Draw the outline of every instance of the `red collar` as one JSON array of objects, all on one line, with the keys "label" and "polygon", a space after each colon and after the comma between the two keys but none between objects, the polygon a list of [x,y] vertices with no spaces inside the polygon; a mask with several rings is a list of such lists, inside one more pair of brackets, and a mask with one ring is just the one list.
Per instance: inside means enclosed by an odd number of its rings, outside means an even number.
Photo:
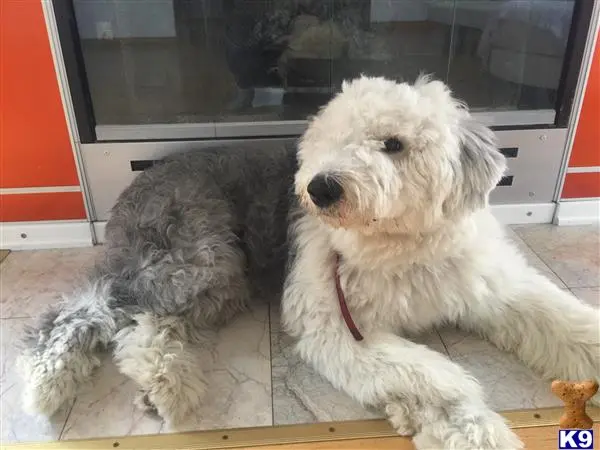
[{"label": "red collar", "polygon": [[334,275],[336,289],[338,300],[343,318],[349,330],[353,336],[356,341],[362,341],[363,337],[353,320],[350,312],[346,303],[345,296],[341,284],[340,280],[339,269],[340,261],[341,257],[339,253],[336,253],[336,259]]}]

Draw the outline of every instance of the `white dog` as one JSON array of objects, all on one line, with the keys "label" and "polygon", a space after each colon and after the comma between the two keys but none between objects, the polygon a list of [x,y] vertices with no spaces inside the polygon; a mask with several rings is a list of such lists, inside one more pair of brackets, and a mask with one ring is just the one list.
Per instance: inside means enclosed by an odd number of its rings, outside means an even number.
[{"label": "white dog", "polygon": [[445,84],[422,77],[414,85],[400,84],[380,78],[361,78],[343,86],[343,91],[330,102],[311,123],[300,144],[295,187],[301,208],[291,226],[293,244],[283,300],[283,323],[287,332],[298,339],[297,348],[301,356],[337,387],[365,405],[384,406],[390,421],[400,434],[413,434],[418,449],[514,449],[523,447],[499,415],[487,407],[479,384],[463,369],[439,353],[405,339],[403,335],[451,322],[485,337],[500,348],[512,352],[546,379],[598,379],[600,375],[600,312],[558,288],[527,264],[488,210],[488,196],[502,176],[506,161],[496,148],[492,131],[475,122],[461,103],[452,98]]},{"label": "white dog", "polygon": [[[140,175],[120,196],[107,223],[105,253],[78,291],[42,316],[39,324],[27,332],[26,347],[19,361],[25,379],[24,404],[30,409],[50,415],[73,398],[99,365],[98,350],[111,346],[120,371],[139,385],[139,403],[175,426],[194,415],[210,382],[203,373],[205,364],[189,347],[205,339],[203,331],[227,320],[275,279],[281,286],[288,239],[291,243],[282,305],[285,329],[298,340],[299,354],[333,384],[366,405],[383,406],[400,434],[414,434],[417,448],[514,450],[522,446],[501,417],[486,406],[479,384],[460,367],[438,353],[401,337],[449,321],[480,334],[505,350],[511,351],[547,378],[583,379],[600,377],[599,312],[556,287],[526,264],[487,210],[488,196],[505,170],[504,158],[495,148],[492,131],[472,121],[466,108],[452,97],[443,83],[421,78],[412,86],[378,78],[360,78],[350,83],[312,120],[301,142],[295,166],[296,148],[267,149],[217,148],[173,156]],[[300,205],[291,205],[290,234],[286,236],[292,184]]]}]

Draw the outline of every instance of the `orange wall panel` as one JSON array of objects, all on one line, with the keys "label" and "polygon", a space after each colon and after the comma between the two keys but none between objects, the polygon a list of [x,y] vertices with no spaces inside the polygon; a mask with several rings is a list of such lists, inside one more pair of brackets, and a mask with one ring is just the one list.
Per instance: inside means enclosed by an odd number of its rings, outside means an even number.
[{"label": "orange wall panel", "polygon": [[8,194],[0,195],[0,222],[28,221],[57,220],[85,219],[86,215],[82,193],[78,192],[56,192],[52,193],[16,194]]},{"label": "orange wall panel", "polygon": [[562,199],[589,198],[600,197],[600,172],[589,172],[585,173],[567,173],[563,190],[562,195]]},{"label": "orange wall panel", "polygon": [[79,185],[74,159],[51,52],[48,36],[40,0],[0,0],[0,49],[1,61],[0,84],[0,188]]},{"label": "orange wall panel", "polygon": [[585,93],[581,112],[570,158],[569,167],[581,167],[600,166],[600,51],[599,34],[597,40]]}]

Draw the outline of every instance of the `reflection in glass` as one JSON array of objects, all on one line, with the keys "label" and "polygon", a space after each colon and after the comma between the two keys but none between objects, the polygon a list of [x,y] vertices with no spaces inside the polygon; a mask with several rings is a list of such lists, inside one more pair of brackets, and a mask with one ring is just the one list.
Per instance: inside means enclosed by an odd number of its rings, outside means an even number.
[{"label": "reflection in glass", "polygon": [[454,91],[476,109],[493,110],[552,109],[555,105],[575,0],[176,0],[74,0],[77,22],[96,121],[100,124],[255,122],[304,119],[330,98],[344,80],[361,74],[380,75],[400,80],[412,80],[421,72],[431,73],[448,82]]},{"label": "reflection in glass", "polygon": [[[537,109],[554,109],[563,65],[565,51],[569,34],[574,4],[574,0],[488,0],[484,1],[456,0],[453,10],[453,56],[450,61],[448,82],[472,107],[486,110]],[[434,14],[441,20],[449,20],[448,12],[443,10],[443,2],[437,2]]]}]

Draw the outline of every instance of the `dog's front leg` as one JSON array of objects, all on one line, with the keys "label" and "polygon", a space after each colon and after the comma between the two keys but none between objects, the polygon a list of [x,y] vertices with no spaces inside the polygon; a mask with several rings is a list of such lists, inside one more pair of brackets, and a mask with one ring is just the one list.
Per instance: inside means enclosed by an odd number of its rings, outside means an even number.
[{"label": "dog's front leg", "polygon": [[[464,308],[465,314],[461,321],[462,325],[481,334],[502,349],[516,354],[520,359],[545,378],[549,380],[559,378],[571,380],[600,379],[600,310],[581,301],[568,292],[559,288],[533,269],[528,267],[520,267],[516,262],[511,267],[496,271],[496,275],[502,277],[488,290],[489,296],[474,299]],[[600,397],[596,396],[593,401],[599,403]]]},{"label": "dog's front leg", "polygon": [[186,425],[194,420],[207,388],[207,382],[203,371],[202,362],[196,353],[190,349],[190,343],[199,339],[202,333],[198,330],[193,339],[189,324],[180,316],[157,316],[151,313],[142,313],[134,317],[135,322],[129,326],[122,329],[114,338],[115,349],[114,355],[119,371],[136,382],[140,390],[136,403],[142,409],[155,412],[164,419],[168,428],[176,428]]},{"label": "dog's front leg", "polygon": [[460,367],[439,353],[388,332],[368,331],[363,341],[356,341],[348,329],[340,313],[335,286],[330,272],[314,262],[330,261],[332,257],[328,244],[320,230],[309,218],[297,222],[295,232],[299,234],[290,254],[290,262],[282,299],[282,321],[285,332],[298,339],[297,348],[301,356],[337,388],[342,390],[364,405],[384,407],[393,426],[402,434],[414,434],[414,442],[418,449],[491,450],[514,450],[522,448],[522,444],[500,416],[485,405],[480,385]]},{"label": "dog's front leg", "polygon": [[519,449],[522,445],[501,417],[485,405],[481,389],[477,382],[459,366],[440,354],[428,348],[387,333],[371,335],[361,342],[356,342],[341,325],[335,326],[335,319],[316,327],[311,326],[299,339],[297,347],[302,357],[315,368],[336,387],[343,390],[363,404],[368,405],[384,406],[390,421],[400,434],[415,434],[414,443],[418,449],[453,449],[460,450],[500,449],[504,450]]}]

